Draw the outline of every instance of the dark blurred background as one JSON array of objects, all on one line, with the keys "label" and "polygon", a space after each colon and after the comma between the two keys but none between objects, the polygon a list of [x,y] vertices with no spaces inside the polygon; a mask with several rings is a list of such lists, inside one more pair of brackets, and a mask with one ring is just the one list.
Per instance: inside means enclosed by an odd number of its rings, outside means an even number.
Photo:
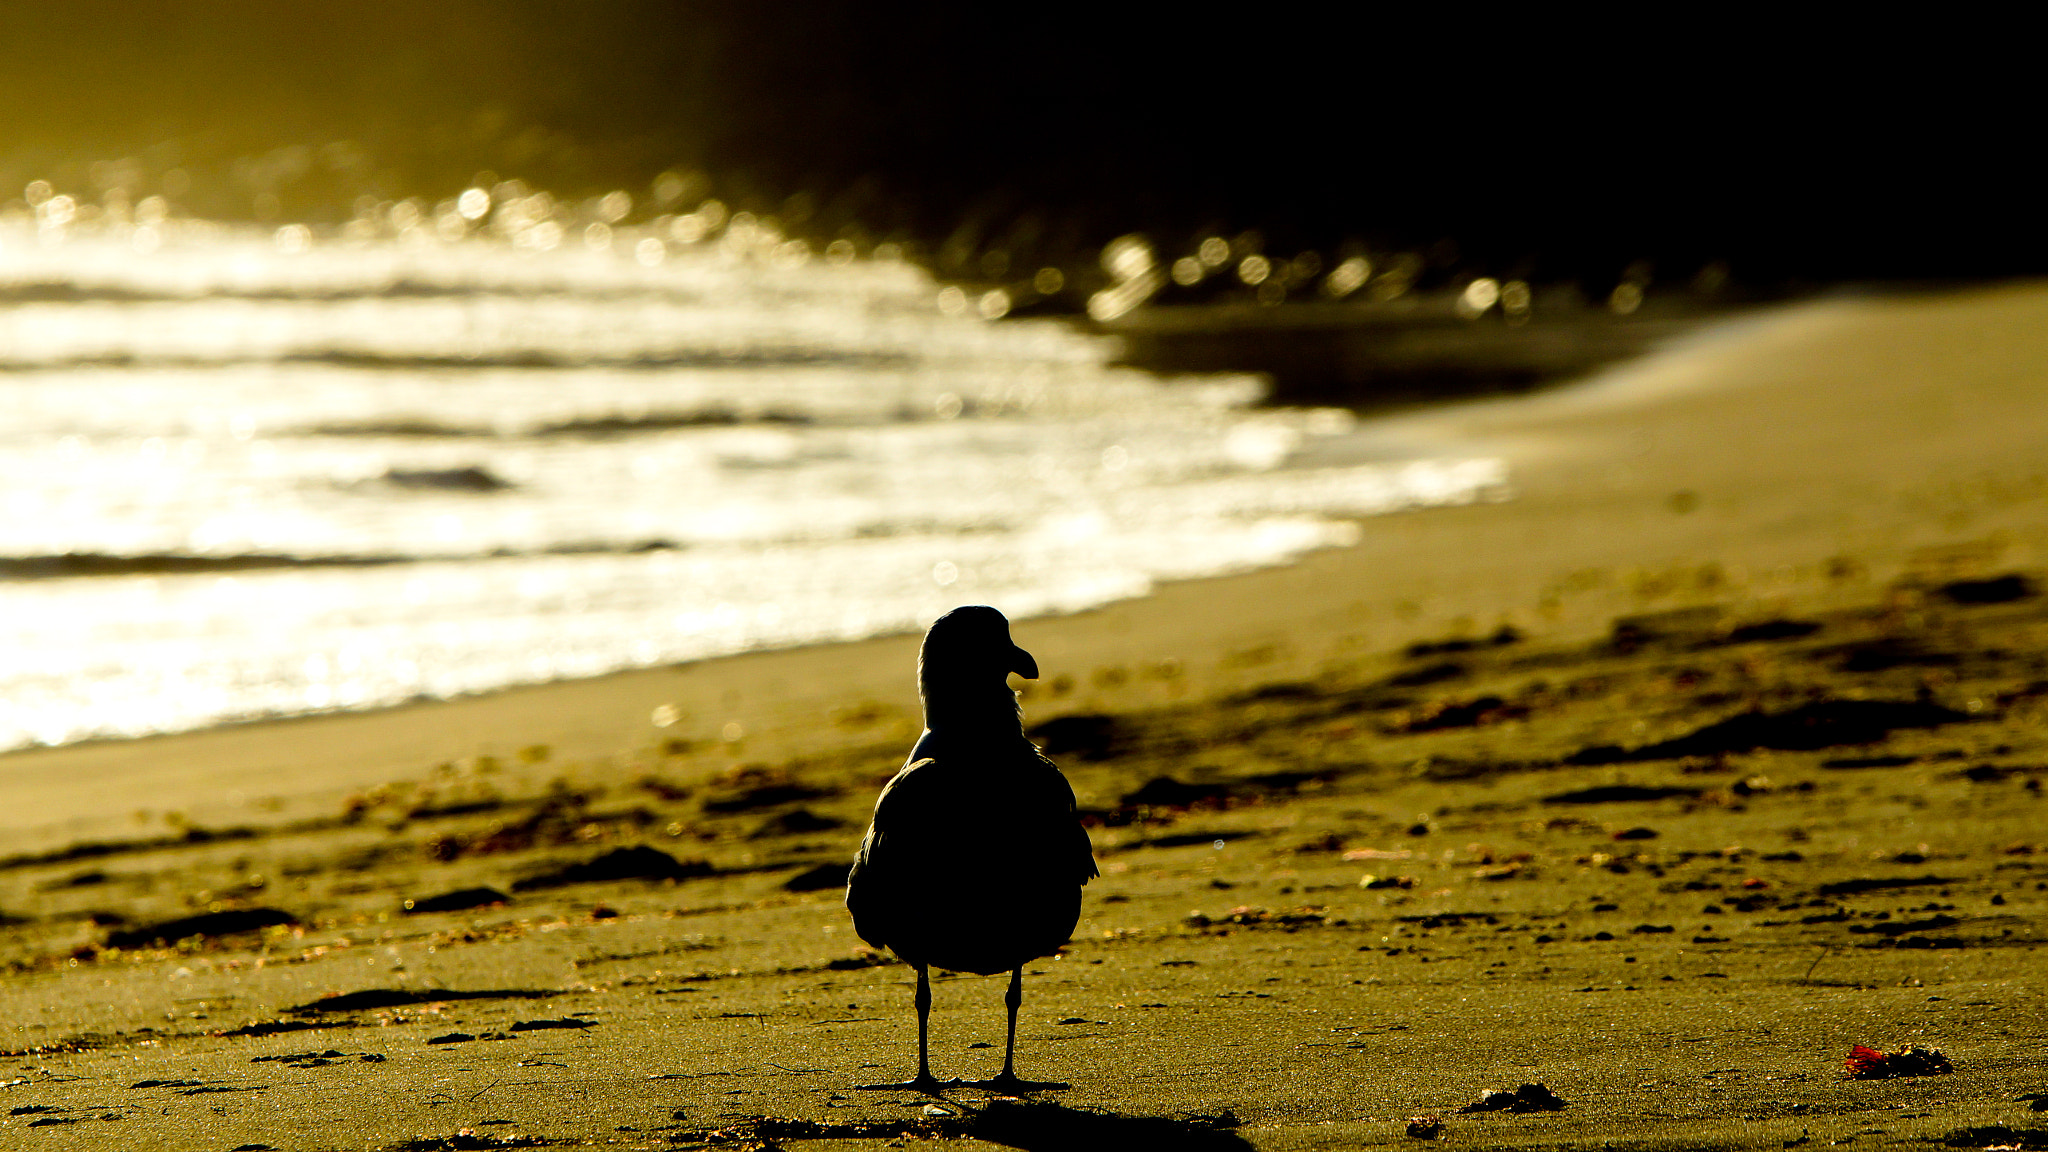
[{"label": "dark blurred background", "polygon": [[1611,283],[1630,266],[1681,279],[1716,261],[1747,285],[1976,278],[2048,271],[2048,243],[2029,170],[2038,96],[2005,56],[2024,45],[2015,30],[1887,26],[1871,12],[1796,31],[1783,20],[1700,8],[1574,21],[1552,14],[1355,8],[1339,18],[1305,6],[1246,5],[1221,13],[922,3],[455,0],[410,4],[283,1],[264,3],[6,4],[0,42],[0,203],[38,177],[85,194],[112,181],[168,194],[183,211],[224,219],[345,220],[356,197],[448,196],[484,170],[569,196],[647,187],[664,170],[703,173],[702,188],[810,235],[908,238],[942,274],[971,271],[980,252],[999,248],[1018,261],[1068,261],[1134,229],[1173,249],[1201,234],[1259,230],[1269,249],[1415,251],[1462,274]]}]

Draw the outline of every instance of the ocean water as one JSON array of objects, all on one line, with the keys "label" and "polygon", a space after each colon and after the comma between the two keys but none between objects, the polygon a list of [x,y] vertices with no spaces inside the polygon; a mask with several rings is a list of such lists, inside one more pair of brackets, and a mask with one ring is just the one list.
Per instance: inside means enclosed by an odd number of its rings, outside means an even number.
[{"label": "ocean water", "polygon": [[1073,611],[1147,593],[1158,581],[1253,569],[1354,540],[1371,515],[1506,497],[1506,467],[1495,458],[1383,459],[1314,466],[1356,429],[1343,411],[1261,408],[1261,381],[1245,375],[1164,379],[1113,365],[1114,343],[1055,320],[995,319],[905,262],[824,255],[742,220],[695,244],[633,230],[499,234],[412,228],[317,235],[305,228],[239,229],[171,219],[70,228],[41,212],[0,222],[0,748],[173,731],[250,718],[369,707],[746,651],[914,630],[959,602],[990,602],[1015,617]]}]

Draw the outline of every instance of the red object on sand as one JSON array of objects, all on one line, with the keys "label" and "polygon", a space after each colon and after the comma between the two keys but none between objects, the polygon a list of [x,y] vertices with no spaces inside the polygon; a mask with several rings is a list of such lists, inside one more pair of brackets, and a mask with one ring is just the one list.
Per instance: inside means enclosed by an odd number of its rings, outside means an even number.
[{"label": "red object on sand", "polygon": [[1938,1048],[1912,1044],[1889,1053],[1878,1051],[1856,1044],[1845,1062],[1846,1070],[1851,1078],[1877,1078],[1947,1074],[1954,1071],[1953,1062]]}]

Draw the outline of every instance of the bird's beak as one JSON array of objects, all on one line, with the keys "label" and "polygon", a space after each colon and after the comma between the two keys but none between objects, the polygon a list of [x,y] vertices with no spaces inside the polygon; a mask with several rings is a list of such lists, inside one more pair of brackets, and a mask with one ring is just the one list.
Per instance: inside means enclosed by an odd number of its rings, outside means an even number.
[{"label": "bird's beak", "polygon": [[1013,672],[1026,679],[1034,680],[1039,677],[1039,670],[1035,660],[1030,653],[1019,647],[1013,647],[1011,662],[1007,670]]}]

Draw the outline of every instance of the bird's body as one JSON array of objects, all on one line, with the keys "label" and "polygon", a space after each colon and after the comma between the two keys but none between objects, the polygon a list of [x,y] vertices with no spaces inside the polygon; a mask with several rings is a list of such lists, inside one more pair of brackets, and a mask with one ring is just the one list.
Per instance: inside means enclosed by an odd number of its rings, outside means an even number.
[{"label": "bird's body", "polygon": [[849,882],[848,903],[859,936],[873,945],[890,948],[911,964],[986,975],[1013,969],[1023,962],[1056,953],[1068,940],[1078,920],[1082,884],[1096,873],[1084,831],[1075,819],[1073,793],[1058,769],[1028,746],[1003,754],[935,751],[908,764],[886,786]]},{"label": "bird's body", "polygon": [[846,900],[859,936],[873,946],[890,948],[919,971],[920,1070],[915,1087],[937,1086],[927,1069],[928,967],[983,974],[1011,971],[1010,1043],[1002,1076],[992,1083],[1020,1087],[1012,1071],[1016,1011],[1021,999],[1021,967],[1030,960],[1054,954],[1070,937],[1079,917],[1082,886],[1097,873],[1086,833],[1078,821],[1072,789],[1058,769],[1025,738],[1016,700],[1004,677],[1010,671],[1036,678],[1035,661],[1009,641],[1007,621],[993,608],[974,606],[954,610],[934,624],[921,653],[919,673],[927,726],[904,768],[885,786],[849,877]]}]

